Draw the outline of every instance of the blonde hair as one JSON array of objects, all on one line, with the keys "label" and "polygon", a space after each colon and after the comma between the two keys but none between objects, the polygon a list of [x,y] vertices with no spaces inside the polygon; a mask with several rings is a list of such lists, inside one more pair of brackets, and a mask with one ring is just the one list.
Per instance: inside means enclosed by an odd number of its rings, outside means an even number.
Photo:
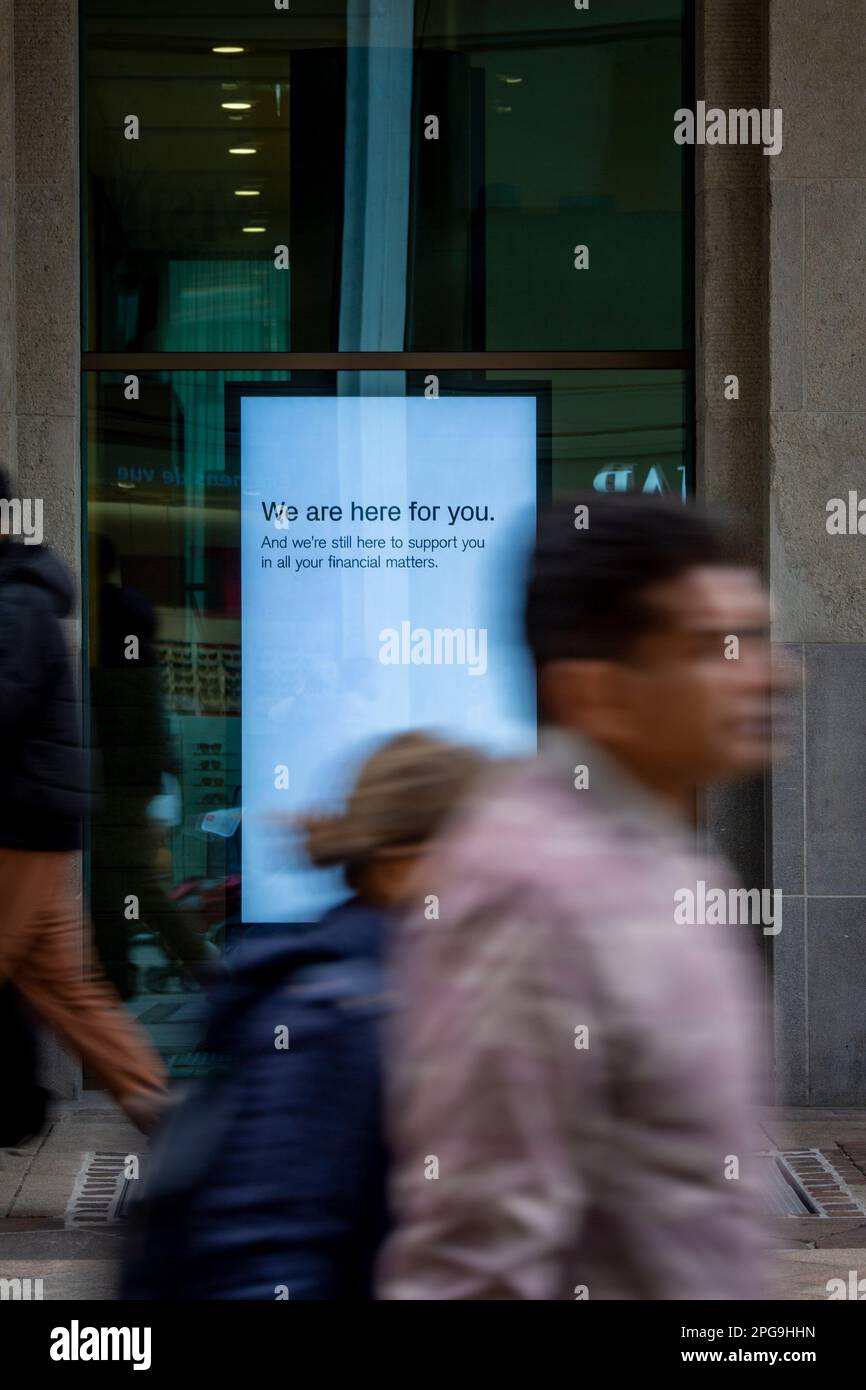
[{"label": "blonde hair", "polygon": [[362,766],[342,812],[325,815],[301,815],[296,823],[303,838],[307,857],[316,866],[342,865],[349,885],[356,887],[359,873],[374,857],[411,853],[435,835],[473,781],[489,763],[484,755],[469,746],[455,745],[418,731],[394,736],[374,752]]}]

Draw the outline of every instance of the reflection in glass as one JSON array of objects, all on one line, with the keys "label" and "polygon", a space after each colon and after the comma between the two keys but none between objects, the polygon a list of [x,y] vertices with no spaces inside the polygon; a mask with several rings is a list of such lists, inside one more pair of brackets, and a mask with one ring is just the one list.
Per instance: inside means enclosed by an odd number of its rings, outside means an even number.
[{"label": "reflection in glass", "polygon": [[[83,0],[84,117],[86,182],[86,347],[104,351],[464,350],[468,349],[657,350],[690,346],[689,152],[673,141],[673,113],[688,99],[683,0],[625,0],[579,12],[562,0],[432,0],[414,7],[403,0],[293,1],[291,16],[224,3],[216,16],[210,0],[179,0],[170,7],[117,6],[114,0]],[[588,269],[575,269],[577,247],[584,247]],[[130,114],[138,120],[137,139],[128,139]],[[236,41],[214,44],[216,30]]]}]

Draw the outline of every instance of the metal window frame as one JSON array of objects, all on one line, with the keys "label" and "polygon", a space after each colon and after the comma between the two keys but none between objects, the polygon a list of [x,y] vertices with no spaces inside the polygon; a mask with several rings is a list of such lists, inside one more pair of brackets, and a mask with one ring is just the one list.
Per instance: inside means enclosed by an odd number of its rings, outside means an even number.
[{"label": "metal window frame", "polygon": [[227,371],[248,370],[281,371],[392,371],[529,370],[662,370],[669,369],[694,370],[695,352],[684,349],[668,350],[584,351],[352,352],[82,352],[81,369],[85,372],[119,371],[134,372],[200,370]]}]

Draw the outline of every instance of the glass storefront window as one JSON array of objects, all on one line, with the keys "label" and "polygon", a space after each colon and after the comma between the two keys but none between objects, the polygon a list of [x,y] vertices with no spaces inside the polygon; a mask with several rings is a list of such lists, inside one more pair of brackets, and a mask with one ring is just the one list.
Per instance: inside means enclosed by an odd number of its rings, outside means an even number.
[{"label": "glass storefront window", "polygon": [[[205,1009],[183,962],[193,941],[221,953],[250,926],[241,922],[242,751],[241,728],[241,505],[237,399],[245,394],[311,397],[424,397],[430,375],[423,372],[244,372],[163,371],[139,375],[133,400],[128,374],[101,372],[86,376],[90,690],[94,734],[102,753],[106,798],[105,814],[92,826],[91,903],[99,949],[108,973],[159,1043],[178,1074],[197,1066]],[[441,372],[437,382],[441,398],[535,397],[538,410],[539,487],[556,495],[580,488],[636,488],[679,493],[688,470],[690,375],[680,371],[531,371]],[[486,496],[497,496],[496,458],[485,460]],[[124,645],[131,631],[142,638],[138,660],[128,661]],[[134,883],[140,917],[129,920],[122,907]],[[277,446],[290,474],[294,440],[280,437]]]},{"label": "glass storefront window", "polygon": [[[692,169],[689,150],[673,143],[673,111],[691,101],[690,8],[681,0],[608,0],[585,11],[555,0],[294,0],[287,11],[223,0],[154,0],[148,6],[84,0],[81,7],[84,404],[90,703],[94,738],[101,751],[106,802],[89,842],[91,907],[102,964],[179,1075],[200,1069],[205,1008],[199,967],[263,925],[305,922],[316,907],[275,859],[274,878],[242,883],[249,804],[265,805],[253,734],[277,711],[302,781],[319,725],[374,728],[374,707],[396,728],[437,707],[438,686],[384,681],[368,646],[387,593],[365,577],[365,554],[390,564],[407,619],[429,602],[401,533],[411,503],[459,501],[490,514],[581,489],[652,491],[684,496],[692,490]],[[278,492],[297,495],[300,458],[306,487],[330,509],[336,500],[394,506],[402,522],[296,532],[280,552]],[[495,576],[478,531],[462,533],[477,549],[451,573],[429,562],[459,610],[485,578],[507,598],[520,585],[520,557]],[[463,733],[516,722],[480,680],[444,694],[464,714]],[[242,420],[250,400],[267,457],[268,498],[242,489]],[[245,699],[252,615],[274,657],[262,663],[268,698]],[[250,515],[273,550],[273,588],[249,564]],[[292,584],[303,558],[326,577],[316,594]],[[356,583],[339,587],[356,563]]]}]

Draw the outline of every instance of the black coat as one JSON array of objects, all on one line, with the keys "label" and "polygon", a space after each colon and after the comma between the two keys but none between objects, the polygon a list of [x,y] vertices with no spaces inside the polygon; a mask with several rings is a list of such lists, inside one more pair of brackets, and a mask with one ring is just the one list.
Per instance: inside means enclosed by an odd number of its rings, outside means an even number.
[{"label": "black coat", "polygon": [[89,811],[89,763],[82,746],[81,711],[61,622],[73,610],[74,586],[67,569],[43,546],[28,546],[14,539],[0,539],[0,848],[54,851],[74,850],[80,846],[81,819]]}]

